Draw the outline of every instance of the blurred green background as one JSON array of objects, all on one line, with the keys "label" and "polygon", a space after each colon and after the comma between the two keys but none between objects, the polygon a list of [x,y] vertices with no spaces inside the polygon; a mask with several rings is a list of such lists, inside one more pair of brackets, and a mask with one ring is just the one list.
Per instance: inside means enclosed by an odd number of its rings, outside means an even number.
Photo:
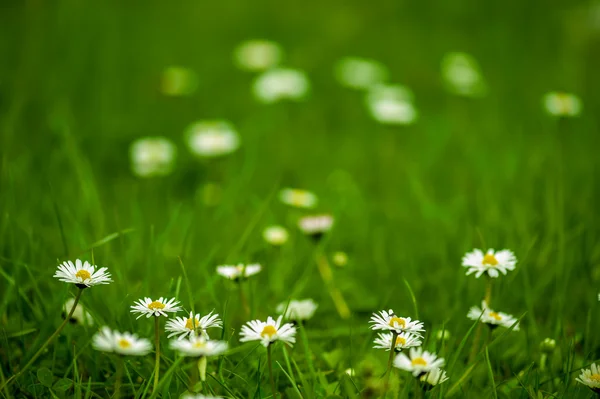
[{"label": "blurred green background", "polygon": [[[473,247],[511,248],[519,260],[518,268],[494,286],[494,306],[518,316],[526,312],[522,329],[502,355],[514,373],[530,362],[540,340],[548,336],[564,340],[564,351],[591,360],[598,357],[597,297],[600,275],[598,156],[600,67],[600,2],[594,1],[389,1],[221,2],[104,1],[3,1],[0,6],[0,203],[1,327],[10,334],[36,324],[51,332],[41,321],[54,313],[67,296],[67,288],[51,278],[58,261],[82,256],[90,260],[93,245],[95,263],[110,268],[116,283],[86,292],[84,301],[100,320],[123,329],[146,331],[128,313],[128,306],[141,296],[179,293],[182,257],[193,289],[193,298],[203,311],[225,309],[237,296],[213,272],[217,263],[254,261],[263,263],[267,270],[253,282],[253,315],[264,317],[289,296],[314,298],[321,304],[313,325],[323,333],[344,330],[314,268],[311,243],[295,230],[300,212],[278,202],[276,192],[284,186],[307,188],[319,195],[319,211],[334,213],[337,222],[325,245],[326,251],[347,251],[350,263],[334,275],[357,317],[351,325],[364,327],[369,313],[386,306],[410,315],[413,307],[404,279],[412,286],[426,328],[445,326],[459,339],[468,330],[467,309],[481,300],[484,282],[465,276],[459,259]],[[391,81],[412,88],[420,119],[410,126],[384,126],[372,120],[365,107],[364,94],[340,86],[332,74],[335,63],[344,56],[367,56],[388,65]],[[273,40],[283,45],[285,65],[306,71],[311,81],[310,97],[299,103],[258,104],[251,93],[252,74],[237,69],[231,55],[238,43],[255,37]],[[237,128],[243,142],[239,151],[214,163],[198,162],[186,148],[183,132],[196,119],[229,119]],[[169,177],[140,179],[130,173],[129,143],[144,136],[166,136],[179,147],[175,170]],[[460,98],[445,91],[440,72],[441,59],[450,51],[467,51],[478,60],[489,90],[485,98]],[[166,97],[159,91],[162,71],[175,64],[196,71],[199,81],[197,92],[187,97]],[[553,89],[574,92],[582,99],[583,111],[579,118],[558,119],[545,114],[541,97]],[[294,234],[279,252],[262,241],[261,229],[274,223],[286,225]],[[220,203],[208,207],[203,200],[203,184],[218,180],[223,190]],[[322,347],[338,347],[356,341],[344,336]],[[105,244],[97,241],[131,228]],[[29,344],[26,337],[17,341],[26,349]],[[347,364],[360,361],[356,353]]]}]

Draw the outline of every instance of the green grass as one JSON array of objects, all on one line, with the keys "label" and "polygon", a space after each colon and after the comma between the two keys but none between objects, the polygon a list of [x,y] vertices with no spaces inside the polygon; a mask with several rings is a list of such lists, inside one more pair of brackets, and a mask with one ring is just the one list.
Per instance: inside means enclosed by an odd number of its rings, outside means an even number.
[{"label": "green grass", "polygon": [[[4,2],[0,16],[0,322],[0,381],[10,377],[30,358],[61,322],[61,306],[76,290],[51,277],[60,261],[80,257],[109,268],[115,283],[86,290],[81,301],[94,316],[97,327],[70,325],[17,382],[0,394],[13,397],[110,397],[114,385],[115,359],[92,349],[91,338],[101,324],[152,338],[153,322],[129,314],[129,305],[143,296],[176,296],[188,310],[217,311],[224,319],[223,339],[229,341],[232,353],[211,362],[205,391],[232,398],[270,397],[265,348],[238,342],[239,327],[245,322],[237,288],[215,274],[215,265],[231,262],[261,262],[266,269],[245,287],[254,319],[274,315],[276,305],[291,298],[314,298],[320,307],[293,349],[273,348],[275,378],[279,391],[289,398],[381,397],[388,353],[371,348],[374,335],[366,324],[372,312],[388,308],[426,323],[426,347],[445,357],[450,380],[429,392],[426,397],[589,398],[593,394],[574,380],[580,370],[600,358],[597,315],[600,272],[598,167],[599,33],[596,3],[582,1],[428,2],[304,2],[290,5],[272,1],[203,3],[187,1],[171,6],[164,2]],[[412,88],[420,119],[412,126],[392,127],[376,124],[365,110],[363,94],[340,87],[331,73],[336,59],[350,54],[375,58],[390,67],[392,81]],[[306,70],[312,82],[311,96],[302,103],[257,104],[249,90],[253,75],[235,69],[230,52],[241,40],[262,36],[280,42],[286,50],[285,64]],[[483,299],[485,282],[464,274],[460,257],[474,247],[512,248],[519,260],[516,270],[494,282],[492,306],[522,319],[520,331],[497,330],[488,342],[484,333],[474,363],[468,363],[476,328],[465,314]],[[320,196],[318,211],[334,213],[337,225],[322,244],[324,253],[348,252],[348,266],[334,269],[334,280],[352,308],[352,319],[340,320],[317,271],[315,246],[297,231],[296,220],[303,213],[278,202],[276,192],[285,185],[310,189]],[[192,121],[226,117],[239,129],[243,145],[237,153],[215,163],[200,163],[186,150],[182,132]],[[128,144],[143,136],[168,136],[178,147],[177,167],[170,177],[143,180],[130,174]],[[439,73],[441,58],[449,51],[466,51],[478,58],[490,92],[476,101],[447,94]],[[161,72],[170,65],[184,65],[199,74],[199,88],[192,97],[167,98],[158,91]],[[160,396],[175,399],[186,390],[193,364],[165,348]],[[567,90],[581,96],[585,110],[579,118],[556,120],[543,113],[541,96],[551,90]],[[124,397],[150,396],[153,355],[142,358],[127,358],[123,384]],[[292,237],[280,250],[269,247],[261,238],[262,229],[272,223],[287,225]],[[394,371],[389,397],[413,397],[414,383],[410,374]],[[220,203],[209,207],[202,201],[202,188],[207,181],[218,181],[223,190]],[[557,348],[541,371],[539,343],[548,336],[557,340]],[[435,332],[444,329],[452,335],[447,342],[436,341]],[[353,378],[343,372],[350,366],[357,372]]]}]

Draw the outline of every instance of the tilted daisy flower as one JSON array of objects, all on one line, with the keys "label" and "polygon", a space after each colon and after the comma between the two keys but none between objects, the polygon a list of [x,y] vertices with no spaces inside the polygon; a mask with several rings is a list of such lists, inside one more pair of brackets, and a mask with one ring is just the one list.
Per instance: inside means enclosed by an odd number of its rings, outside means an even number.
[{"label": "tilted daisy flower", "polygon": [[[399,352],[403,349],[420,346],[422,342],[419,336],[410,333],[404,332],[397,335],[394,347],[395,351]],[[380,348],[389,351],[392,346],[393,333],[379,333],[377,338],[374,341],[375,345],[374,348]]]},{"label": "tilted daisy flower", "polygon": [[263,237],[266,242],[274,246],[280,246],[284,244],[288,241],[289,234],[286,228],[282,226],[276,225],[268,226],[263,232]]},{"label": "tilted daisy flower", "polygon": [[178,304],[180,303],[173,298],[169,299],[161,297],[157,300],[153,300],[148,297],[144,298],[139,300],[131,307],[131,313],[141,313],[137,318],[138,319],[146,314],[146,317],[157,316],[155,317],[163,316],[168,317],[168,313],[174,313],[183,309]]},{"label": "tilted daisy flower", "polygon": [[[472,320],[479,320],[483,323],[490,325],[493,328],[498,326],[502,326],[508,328],[517,322],[517,319],[510,315],[502,312],[497,312],[493,310],[487,306],[485,301],[482,301],[482,306],[483,307],[479,308],[475,306],[470,309],[467,315],[468,318]],[[517,323],[514,328],[515,332],[519,330],[519,324]]]},{"label": "tilted daisy flower", "polygon": [[548,114],[555,116],[566,117],[574,117],[580,115],[582,108],[582,104],[580,98],[573,94],[561,92],[550,92],[543,96],[543,105]]},{"label": "tilted daisy flower", "polygon": [[135,140],[130,146],[129,151],[132,173],[139,177],[146,177],[165,176],[171,173],[174,167],[177,150],[175,145],[169,140],[163,137],[147,137]]},{"label": "tilted daisy flower", "polygon": [[281,202],[285,204],[293,207],[302,208],[314,208],[317,204],[318,200],[317,196],[313,192],[306,190],[288,187],[281,189],[278,196]]},{"label": "tilted daisy flower", "polygon": [[233,280],[238,280],[249,277],[258,273],[262,270],[261,264],[243,264],[241,263],[237,265],[222,265],[217,267],[217,273],[222,276],[228,279]]},{"label": "tilted daisy flower", "polygon": [[584,385],[585,385],[593,391],[600,394],[600,368],[596,364],[592,364],[590,369],[583,369],[579,377],[575,380]]},{"label": "tilted daisy flower", "polygon": [[268,104],[278,102],[284,100],[291,100],[298,101],[304,98],[309,91],[310,85],[307,75],[303,71],[289,68],[274,68],[264,72],[255,79],[253,86],[254,95],[260,102]]},{"label": "tilted daisy flower", "polygon": [[82,289],[101,284],[108,284],[112,281],[110,273],[106,272],[107,268],[103,267],[96,270],[96,266],[91,264],[87,261],[83,262],[78,259],[74,263],[70,261],[66,261],[59,265],[57,270],[53,276],[64,282],[71,283]]},{"label": "tilted daisy flower", "polygon": [[425,351],[421,348],[410,348],[408,357],[405,353],[398,354],[394,360],[394,367],[411,372],[413,376],[418,377],[433,370],[444,366],[445,362],[444,358],[438,358],[436,354]]},{"label": "tilted daisy flower", "polygon": [[400,125],[406,125],[411,124],[416,121],[418,114],[416,109],[413,104],[413,94],[408,88],[397,85],[391,86],[379,85],[370,89],[367,95],[366,100],[367,106],[373,118],[378,122],[383,124]]},{"label": "tilted daisy flower", "polygon": [[465,254],[462,260],[462,266],[468,268],[466,275],[469,275],[475,273],[475,277],[479,278],[482,274],[487,273],[489,277],[497,278],[501,273],[506,275],[508,271],[514,270],[517,260],[513,252],[505,249],[504,250],[496,251],[490,249],[485,253],[479,249],[474,249],[473,251]]},{"label": "tilted daisy flower", "polygon": [[354,89],[367,89],[375,85],[380,84],[387,80],[388,74],[387,68],[379,62],[371,59],[355,57],[345,57],[337,62],[334,73],[337,79],[342,85]]},{"label": "tilted daisy flower", "polygon": [[423,323],[417,320],[412,321],[410,317],[398,317],[391,308],[387,311],[385,310],[378,312],[380,314],[374,313],[370,320],[372,330],[387,330],[395,332],[399,334],[403,332],[407,332],[415,335],[422,336],[421,332],[425,332]]},{"label": "tilted daisy flower", "polygon": [[301,231],[305,234],[317,239],[321,238],[323,234],[331,230],[334,220],[332,216],[327,214],[317,215],[308,216],[304,217],[299,220],[298,225]]},{"label": "tilted daisy flower", "polygon": [[188,336],[200,334],[199,335],[207,339],[210,338],[209,337],[206,331],[209,328],[222,328],[222,322],[218,314],[213,314],[212,312],[202,317],[199,313],[194,316],[192,312],[190,312],[189,317],[177,317],[166,322],[166,331],[170,332],[168,338],[178,335],[180,340]]},{"label": "tilted daisy flower", "polygon": [[284,302],[279,304],[276,309],[278,313],[282,314],[285,318],[289,320],[300,321],[307,320],[313,317],[315,312],[318,307],[317,303],[311,299],[305,299],[303,300],[292,300],[288,302]]},{"label": "tilted daisy flower", "polygon": [[253,340],[260,341],[263,346],[267,347],[271,344],[277,341],[281,341],[292,347],[295,342],[296,329],[291,323],[281,324],[282,320],[282,316],[279,316],[276,320],[271,317],[268,317],[267,321],[263,322],[259,320],[248,321],[242,328],[240,333],[241,337],[240,342],[255,341]]},{"label": "tilted daisy flower", "polygon": [[240,147],[240,139],[238,134],[234,127],[230,122],[223,120],[210,120],[208,121],[199,121],[192,124],[187,128],[185,134],[188,147],[192,153],[201,158],[213,158],[223,156],[234,152]]},{"label": "tilted daisy flower", "polygon": [[192,336],[187,339],[179,339],[171,340],[170,345],[171,349],[176,350],[180,355],[188,357],[200,357],[202,356],[207,357],[218,356],[225,352],[228,348],[227,342],[223,341],[209,340],[201,336]]},{"label": "tilted daisy flower", "polygon": [[136,334],[131,334],[127,332],[121,333],[115,330],[113,332],[109,327],[103,326],[100,331],[93,336],[92,346],[97,350],[107,352],[116,353],[122,355],[142,356],[147,354],[153,349],[150,341],[144,338],[138,338]]},{"label": "tilted daisy flower", "polygon": [[420,380],[432,386],[435,386],[444,382],[449,379],[446,374],[444,370],[440,368],[437,368],[432,370],[426,374],[421,376]]},{"label": "tilted daisy flower", "polygon": [[484,79],[477,61],[472,55],[461,52],[452,52],[445,55],[442,61],[442,77],[447,89],[454,94],[469,97],[480,97],[486,94],[487,86]]},{"label": "tilted daisy flower", "polygon": [[[90,326],[94,324],[94,321],[90,313],[86,311],[82,304],[78,303],[74,311],[71,316],[70,321],[73,323]],[[73,307],[75,301],[72,297],[65,302],[63,306],[63,318],[67,316],[70,311]]]},{"label": "tilted daisy flower", "polygon": [[283,55],[283,51],[281,47],[278,43],[269,40],[259,39],[243,41],[234,51],[234,61],[240,69],[251,71],[262,71],[270,68],[280,63]]}]

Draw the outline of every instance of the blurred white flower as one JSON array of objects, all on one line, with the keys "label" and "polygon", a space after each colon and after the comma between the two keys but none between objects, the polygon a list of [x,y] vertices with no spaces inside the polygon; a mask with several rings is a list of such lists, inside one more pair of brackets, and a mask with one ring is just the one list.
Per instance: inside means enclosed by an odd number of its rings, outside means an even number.
[{"label": "blurred white flower", "polygon": [[549,92],[543,96],[543,104],[545,109],[549,114],[554,116],[573,117],[577,116],[581,113],[582,105],[580,98],[573,94],[561,92]]},{"label": "blurred white flower", "polygon": [[279,316],[276,320],[271,317],[268,317],[267,321],[263,322],[259,320],[248,321],[242,328],[240,334],[241,335],[240,342],[246,342],[255,340],[260,341],[262,345],[266,347],[279,340],[292,347],[295,342],[296,328],[290,323],[282,324],[282,316]]},{"label": "blurred white flower", "polygon": [[327,214],[321,215],[315,215],[307,216],[303,217],[299,220],[298,225],[301,231],[305,234],[317,239],[321,237],[324,233],[328,232],[332,228],[334,220],[332,216]]},{"label": "blurred white flower", "polygon": [[272,41],[256,39],[243,42],[234,50],[234,60],[237,66],[241,69],[251,71],[260,71],[268,69],[279,64],[283,56],[283,51],[281,47],[278,43]]},{"label": "blurred white flower", "polygon": [[223,397],[209,396],[198,394],[185,393],[179,398],[182,399],[224,399]]},{"label": "blurred white flower", "polygon": [[487,273],[489,277],[497,278],[501,274],[506,275],[508,271],[514,270],[517,260],[513,252],[506,249],[498,251],[490,249],[485,253],[479,249],[474,249],[473,251],[465,254],[462,260],[462,266],[468,268],[466,275],[469,275],[475,273],[475,277],[478,278],[483,274]]},{"label": "blurred white flower", "polygon": [[239,279],[247,278],[260,272],[262,268],[260,264],[243,264],[241,263],[237,265],[221,265],[217,267],[217,273],[222,276],[228,279],[233,280],[241,280]]},{"label": "blurred white flower", "polygon": [[181,356],[192,357],[209,357],[221,355],[223,353],[228,349],[228,344],[224,341],[209,340],[201,336],[190,335],[188,339],[173,339],[170,343],[170,348],[177,351]]},{"label": "blurred white flower", "polygon": [[231,123],[223,120],[215,120],[213,121],[199,121],[192,124],[187,128],[185,134],[188,146],[192,153],[200,157],[217,157],[231,153],[237,150],[240,145],[239,135]]},{"label": "blurred white flower", "polygon": [[583,369],[576,381],[586,386],[595,392],[600,394],[600,368],[596,364],[592,364],[590,369]]},{"label": "blurred white flower", "polygon": [[436,333],[436,339],[445,341],[449,339],[451,335],[449,331],[447,330],[438,330]]},{"label": "blurred white flower", "polygon": [[413,104],[413,96],[411,91],[407,88],[399,85],[391,86],[378,85],[369,90],[366,99],[368,108],[373,118],[377,121],[384,124],[391,124],[406,125],[415,122],[417,118],[417,111]]},{"label": "blurred white flower", "polygon": [[311,191],[293,188],[282,188],[279,193],[279,198],[281,202],[287,205],[300,208],[314,208],[317,203],[317,196]]},{"label": "blurred white flower", "polygon": [[445,55],[442,61],[442,77],[447,88],[453,94],[471,97],[479,97],[485,95],[486,91],[486,84],[482,75],[478,64],[475,58],[469,54],[460,52],[453,52]]},{"label": "blurred white flower", "polygon": [[58,268],[53,277],[57,278],[63,282],[75,284],[77,287],[82,289],[101,284],[108,284],[112,282],[111,276],[106,267],[98,268],[87,261],[82,262],[80,259],[76,259],[75,264],[71,261],[66,261],[59,265]]},{"label": "blurred white flower", "polygon": [[349,368],[345,370],[344,369],[344,373],[351,377],[355,377],[356,374],[354,369],[353,368]]},{"label": "blurred white flower", "polygon": [[[85,310],[85,309],[81,303],[78,303],[71,317],[70,321],[81,325],[85,325],[90,326],[94,324],[93,318],[89,312]],[[74,298],[69,298],[63,306],[64,317],[66,317],[72,308],[74,304]]]},{"label": "blurred white flower", "polygon": [[127,332],[121,333],[117,331],[112,331],[109,327],[103,326],[100,331],[93,336],[92,345],[94,349],[105,352],[113,352],[122,355],[142,356],[147,354],[152,350],[152,346],[149,340],[142,338],[138,338],[135,334],[131,334]]},{"label": "blurred white flower", "polygon": [[173,168],[176,155],[176,147],[171,141],[163,137],[154,137],[152,138],[144,138],[134,141],[130,146],[130,152],[131,167],[134,174],[140,177],[162,176],[170,174]]},{"label": "blurred white flower", "polygon": [[255,79],[253,86],[253,91],[255,96],[260,102],[267,103],[274,103],[285,99],[294,100],[301,100],[307,95],[310,85],[308,78],[303,71],[286,68],[275,68],[264,72]]},{"label": "blurred white flower", "polygon": [[375,85],[382,83],[387,80],[388,72],[384,65],[374,60],[365,58],[353,57],[345,57],[338,61],[335,67],[334,73],[338,81],[344,86],[355,89],[368,89]]},{"label": "blurred white flower", "polygon": [[289,235],[288,231],[282,226],[276,225],[268,226],[263,232],[263,237],[267,243],[276,246],[280,246],[284,244],[288,241]]},{"label": "blurred white flower", "polygon": [[290,320],[299,321],[307,320],[313,317],[318,305],[314,300],[310,299],[306,299],[302,300],[292,300],[288,302],[284,302],[279,304],[276,309],[278,313],[283,315],[286,319]]},{"label": "blurred white flower", "polygon": [[348,256],[345,252],[339,251],[338,251],[333,254],[332,258],[333,264],[339,267],[343,267],[347,265],[348,261]]},{"label": "blurred white flower", "polygon": [[174,66],[170,66],[163,71],[161,83],[161,92],[168,96],[186,96],[194,93],[198,85],[198,79],[196,73],[190,69],[184,67]]},{"label": "blurred white flower", "polygon": [[444,382],[448,380],[449,379],[446,374],[446,373],[443,369],[439,368],[435,368],[426,374],[420,377],[421,382],[425,382],[430,385],[435,386]]},{"label": "blurred white flower", "polygon": [[445,362],[444,358],[438,358],[436,354],[425,351],[421,348],[410,348],[409,352],[409,356],[403,353],[398,354],[394,360],[394,366],[405,371],[410,371],[415,377],[419,377],[426,373],[430,372],[436,369],[444,366]]},{"label": "blurred white flower", "polygon": [[497,312],[488,307],[485,301],[482,301],[482,306],[483,307],[479,308],[475,306],[470,309],[468,313],[467,317],[472,320],[479,320],[483,323],[487,324],[491,327],[504,326],[502,327],[510,328],[513,324],[517,323],[514,328],[513,327],[514,332],[519,330],[519,325],[516,318],[508,314],[500,312]]}]

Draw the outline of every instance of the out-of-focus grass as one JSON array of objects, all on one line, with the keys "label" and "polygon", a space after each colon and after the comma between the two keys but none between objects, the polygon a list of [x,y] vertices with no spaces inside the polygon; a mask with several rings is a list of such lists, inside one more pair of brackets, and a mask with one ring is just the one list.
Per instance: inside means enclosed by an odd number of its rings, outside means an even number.
[{"label": "out-of-focus grass", "polygon": [[[321,306],[307,331],[319,378],[309,376],[300,346],[289,352],[294,366],[287,367],[280,351],[276,358],[294,379],[307,378],[319,398],[325,391],[351,397],[353,387],[367,395],[372,380],[359,373],[352,383],[341,371],[348,367],[381,372],[387,356],[372,349],[366,323],[369,313],[387,307],[415,317],[407,282],[415,293],[419,314],[429,333],[444,326],[453,336],[439,352],[450,360],[471,325],[465,316],[470,306],[480,303],[484,282],[465,277],[459,258],[473,247],[511,248],[519,259],[518,268],[494,286],[494,306],[523,318],[521,331],[507,334],[481,356],[472,374],[452,392],[470,398],[491,396],[490,371],[496,378],[498,397],[526,397],[533,392],[557,392],[557,397],[588,397],[569,372],[598,358],[597,290],[599,277],[597,152],[600,25],[597,2],[570,2],[514,1],[501,2],[307,2],[292,4],[273,2],[166,3],[162,2],[4,2],[0,18],[0,217],[0,310],[2,371],[6,377],[53,332],[69,288],[51,277],[58,260],[82,256],[94,260],[114,273],[115,284],[86,291],[83,302],[100,322],[151,337],[152,325],[129,315],[129,306],[140,296],[176,295],[187,306],[224,315],[224,336],[235,348],[241,319],[237,291],[214,274],[216,264],[257,260],[267,269],[250,283],[252,316],[265,317],[289,297],[313,297]],[[393,81],[413,88],[420,117],[415,125],[401,128],[380,126],[368,117],[362,94],[339,87],[331,71],[336,60],[347,55],[369,56],[389,65]],[[327,254],[340,249],[349,253],[349,266],[334,273],[355,315],[348,323],[339,320],[315,270],[313,246],[294,229],[299,214],[277,202],[274,192],[283,186],[305,187],[320,195],[319,210],[334,212],[337,226],[324,244]],[[300,104],[259,105],[250,94],[251,75],[237,70],[231,60],[232,50],[241,40],[262,36],[280,42],[286,50],[285,64],[306,70],[312,82],[311,97]],[[94,328],[71,327],[38,362],[59,377],[81,378],[80,395],[90,390],[104,398],[112,387],[110,360],[89,347]],[[185,149],[182,130],[194,120],[225,118],[235,123],[242,137],[242,150],[215,164],[199,164]],[[171,177],[147,180],[131,176],[127,147],[135,138],[158,135],[171,138],[178,146],[177,168]],[[468,51],[479,60],[490,90],[486,97],[474,101],[445,93],[438,68],[445,52]],[[257,388],[256,366],[265,359],[259,348],[247,357],[250,347],[223,360],[224,387],[212,379],[215,392],[251,398]],[[583,98],[584,114],[578,119],[556,121],[543,113],[540,96],[555,88],[576,92]],[[162,70],[171,65],[184,65],[199,74],[199,90],[189,98],[167,98],[158,91]],[[285,224],[294,232],[289,243],[277,252],[263,243],[260,232],[269,223]],[[552,357],[549,374],[538,370],[539,342],[546,337],[556,338],[560,350]],[[222,201],[215,207],[204,206],[200,189],[208,179],[222,181]],[[465,364],[469,340],[444,387],[430,396],[443,397],[471,365]],[[129,369],[133,383],[149,377],[151,365],[133,360]],[[169,388],[174,398],[187,387],[180,369]],[[23,390],[36,383],[35,370],[20,383]],[[178,256],[185,266],[191,289],[187,292]],[[292,386],[281,371],[280,386]],[[432,334],[427,346],[437,347]]]}]

